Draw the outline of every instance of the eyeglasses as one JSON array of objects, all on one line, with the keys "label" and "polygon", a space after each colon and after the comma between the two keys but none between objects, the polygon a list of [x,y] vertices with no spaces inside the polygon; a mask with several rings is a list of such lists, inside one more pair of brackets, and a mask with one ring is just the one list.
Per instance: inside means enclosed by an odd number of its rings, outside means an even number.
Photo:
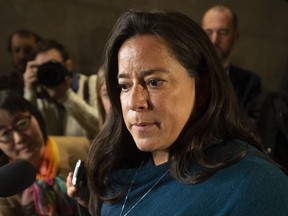
[{"label": "eyeglasses", "polygon": [[10,142],[13,138],[13,131],[22,132],[23,132],[29,128],[31,123],[31,116],[29,115],[30,116],[26,116],[17,121],[16,123],[9,128],[4,128],[0,129],[0,142],[4,142],[5,143]]}]

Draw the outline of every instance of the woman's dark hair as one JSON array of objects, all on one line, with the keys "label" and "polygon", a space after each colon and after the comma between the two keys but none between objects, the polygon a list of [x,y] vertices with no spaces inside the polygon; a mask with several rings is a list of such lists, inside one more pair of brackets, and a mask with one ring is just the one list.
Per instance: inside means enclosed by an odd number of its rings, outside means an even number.
[{"label": "woman's dark hair", "polygon": [[[6,110],[7,111],[11,113],[19,111],[23,112],[27,112],[31,114],[31,115],[35,117],[39,125],[44,140],[48,139],[47,138],[46,127],[45,122],[40,113],[35,106],[28,101],[22,96],[10,90],[1,90],[0,93],[0,109]],[[3,161],[6,156],[6,154],[5,156],[1,150],[0,151],[0,160]]]},{"label": "woman's dark hair", "polygon": [[110,114],[102,130],[94,141],[89,152],[88,167],[89,182],[91,189],[92,202],[89,210],[95,215],[99,214],[99,203],[104,201],[115,202],[121,197],[121,192],[111,196],[112,185],[109,177],[112,171],[116,169],[138,166],[148,153],[143,153],[137,149],[135,143],[124,122],[120,102],[120,90],[117,86],[118,64],[118,52],[123,43],[130,38],[137,35],[148,35],[155,36],[164,41],[175,57],[180,63],[196,81],[196,98],[194,110],[178,138],[170,147],[168,165],[172,176],[186,183],[196,183],[204,180],[220,169],[228,166],[242,159],[247,150],[247,145],[239,149],[232,140],[238,139],[255,146],[260,149],[262,148],[258,137],[252,132],[252,128],[242,115],[239,109],[234,91],[213,46],[208,37],[198,24],[183,14],[176,12],[170,12],[154,11],[150,12],[131,10],[122,15],[116,23],[106,45],[105,60],[105,74],[107,89],[111,102]]}]

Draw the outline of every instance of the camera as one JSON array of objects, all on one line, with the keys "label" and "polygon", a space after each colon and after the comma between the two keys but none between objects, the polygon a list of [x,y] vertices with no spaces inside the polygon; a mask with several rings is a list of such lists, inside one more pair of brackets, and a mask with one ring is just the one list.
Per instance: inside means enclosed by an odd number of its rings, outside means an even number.
[{"label": "camera", "polygon": [[84,162],[85,161],[79,160],[78,160],[75,167],[72,179],[72,184],[77,187],[79,187],[81,181],[83,185],[85,185],[87,181],[86,178],[86,168]]},{"label": "camera", "polygon": [[39,66],[37,74],[39,83],[50,87],[56,86],[64,82],[65,81],[65,77],[68,75],[68,71],[63,64],[60,63],[56,61],[49,61]]}]

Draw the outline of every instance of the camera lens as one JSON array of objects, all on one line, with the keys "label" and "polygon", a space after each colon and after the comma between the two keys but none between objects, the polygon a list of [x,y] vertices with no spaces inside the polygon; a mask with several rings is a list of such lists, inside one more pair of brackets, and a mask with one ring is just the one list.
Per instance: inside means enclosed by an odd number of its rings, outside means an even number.
[{"label": "camera lens", "polygon": [[66,74],[67,76],[68,74],[68,72],[64,65],[61,64],[61,63],[54,61],[50,61],[48,62],[43,64],[39,66],[38,71],[38,82],[46,86],[56,86],[64,82]]}]

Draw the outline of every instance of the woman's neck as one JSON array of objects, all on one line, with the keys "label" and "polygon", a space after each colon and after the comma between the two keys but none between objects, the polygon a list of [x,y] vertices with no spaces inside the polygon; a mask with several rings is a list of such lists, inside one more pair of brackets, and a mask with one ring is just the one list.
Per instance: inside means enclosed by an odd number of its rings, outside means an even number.
[{"label": "woman's neck", "polygon": [[36,154],[35,155],[30,161],[30,163],[32,163],[37,170],[40,168],[42,162],[43,154],[45,148],[44,144],[39,151],[39,152],[40,153]]},{"label": "woman's neck", "polygon": [[165,151],[155,151],[157,152],[152,152],[152,157],[155,165],[157,166],[167,162],[169,157],[169,152]]}]

